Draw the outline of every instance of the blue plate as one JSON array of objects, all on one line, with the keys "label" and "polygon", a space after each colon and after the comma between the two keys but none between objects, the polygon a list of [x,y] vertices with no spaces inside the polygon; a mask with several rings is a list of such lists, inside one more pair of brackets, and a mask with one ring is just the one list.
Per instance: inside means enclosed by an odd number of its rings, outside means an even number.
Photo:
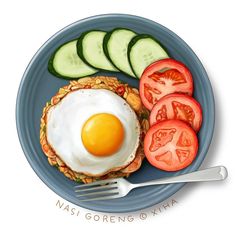
[{"label": "blue plate", "polygon": [[[194,97],[199,101],[202,106],[203,112],[203,122],[201,130],[198,135],[199,139],[199,149],[198,154],[194,162],[186,169],[176,172],[169,173],[157,169],[153,167],[145,161],[140,169],[129,177],[130,182],[141,182],[164,177],[174,176],[197,170],[201,164],[205,157],[212,138],[214,127],[214,99],[212,89],[207,74],[201,63],[195,54],[187,44],[173,32],[159,24],[149,20],[135,16],[120,14],[110,14],[91,17],[74,23],[61,30],[49,39],[37,52],[29,64],[23,76],[18,92],[16,108],[16,120],[19,139],[26,157],[28,161],[36,173],[46,185],[63,198],[75,204],[88,209],[104,212],[127,212],[139,210],[157,204],[169,197],[181,188],[185,184],[171,184],[167,185],[146,187],[133,190],[126,197],[109,201],[79,202],[75,196],[73,189],[76,183],[68,179],[55,168],[49,165],[46,157],[43,153],[39,141],[39,129],[42,110],[46,103],[58,90],[61,87],[69,83],[68,81],[56,78],[47,71],[47,64],[50,56],[58,46],[68,41],[79,37],[82,32],[93,29],[98,29],[108,31],[116,27],[123,27],[131,29],[139,33],[151,34],[159,40],[167,49],[171,57],[181,61],[189,68],[192,73],[194,81]],[[99,72],[103,75],[113,75],[135,87],[138,87],[138,80],[133,79],[121,73],[111,73]]]}]

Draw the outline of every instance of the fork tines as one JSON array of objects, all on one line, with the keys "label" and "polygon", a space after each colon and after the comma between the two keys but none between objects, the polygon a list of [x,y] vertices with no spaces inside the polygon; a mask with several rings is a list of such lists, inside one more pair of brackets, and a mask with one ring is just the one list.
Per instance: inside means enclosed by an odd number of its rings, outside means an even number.
[{"label": "fork tines", "polygon": [[119,192],[117,183],[117,179],[110,179],[108,180],[104,180],[98,181],[88,184],[79,185],[74,187],[76,195],[76,197],[78,197],[80,201],[84,201],[103,200],[110,199],[119,197]]}]

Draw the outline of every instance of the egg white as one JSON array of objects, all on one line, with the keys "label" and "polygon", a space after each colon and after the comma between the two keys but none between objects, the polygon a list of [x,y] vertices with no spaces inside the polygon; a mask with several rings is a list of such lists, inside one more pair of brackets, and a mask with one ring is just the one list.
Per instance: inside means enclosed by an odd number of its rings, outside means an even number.
[{"label": "egg white", "polygon": [[[81,89],[67,94],[57,105],[51,107],[47,115],[46,135],[49,143],[59,157],[73,170],[77,172],[92,176],[100,176],[113,170],[121,169],[131,163],[135,156],[136,151],[139,145],[140,129],[140,124],[134,111],[125,100],[109,90],[101,89]],[[114,115],[122,122],[125,133],[124,140],[120,149],[115,153],[107,157],[98,157],[93,155],[87,151],[82,142],[81,133],[84,123],[93,115],[98,114],[99,113],[109,113]]]}]

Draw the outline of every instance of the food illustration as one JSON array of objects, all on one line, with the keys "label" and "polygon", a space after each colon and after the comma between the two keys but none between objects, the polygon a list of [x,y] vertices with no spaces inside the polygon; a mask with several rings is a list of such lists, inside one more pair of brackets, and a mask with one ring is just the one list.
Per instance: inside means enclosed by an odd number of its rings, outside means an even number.
[{"label": "food illustration", "polygon": [[193,98],[184,94],[174,93],[165,96],[158,101],[154,106],[151,111],[151,113],[149,119],[150,125],[152,126],[156,123],[169,119],[175,119],[182,120],[188,123],[195,131],[196,132],[198,132],[201,126],[202,120],[202,112],[200,104]]},{"label": "food illustration", "polygon": [[[97,180],[120,177],[127,177],[140,168],[145,157],[147,158],[148,162],[159,170],[170,171],[178,171],[190,165],[197,156],[198,148],[198,141],[197,132],[201,129],[202,119],[202,111],[200,103],[192,97],[194,88],[193,80],[191,72],[183,63],[172,58],[159,40],[150,35],[144,34],[138,34],[132,30],[125,28],[115,28],[108,32],[97,30],[86,31],[77,39],[65,43],[57,48],[49,59],[48,68],[49,72],[60,78],[71,80],[68,85],[60,88],[58,92],[45,106],[42,114],[40,130],[40,141],[42,149],[51,165],[55,166],[69,178],[78,182],[89,183]],[[139,90],[119,80],[119,73],[123,73],[133,79],[139,81]],[[115,73],[116,77],[96,75],[98,72],[102,73],[108,71]]]},{"label": "food illustration", "polygon": [[66,43],[58,47],[57,49],[51,57],[49,61],[48,68],[50,72],[60,78],[71,79],[79,78],[91,75],[99,71],[109,71],[122,72],[138,79],[140,78],[145,68],[155,61],[169,57],[166,50],[163,47],[158,41],[150,35],[142,34],[136,34],[133,30],[122,28],[116,28],[109,32],[98,30],[93,30],[82,33],[79,38]]},{"label": "food illustration", "polygon": [[164,96],[173,93],[182,93],[187,94],[191,96],[193,92],[193,83],[192,76],[190,72],[186,66],[180,62],[173,59],[163,59],[165,60],[160,60],[148,66],[144,71],[140,80],[140,94],[145,107],[151,110],[156,103],[160,99]]},{"label": "food illustration", "polygon": [[135,75],[132,69],[127,56],[128,48],[127,46],[133,37],[137,35],[135,32],[129,29],[121,28],[117,28],[107,33],[105,36],[103,43],[103,47],[105,54],[118,70],[129,75],[133,77],[135,77]]},{"label": "food illustration", "polygon": [[131,67],[132,67],[133,71],[137,78],[140,78],[143,72],[147,66],[156,61],[162,59],[167,58],[169,57],[167,53],[163,47],[156,39],[149,35],[143,34],[135,36],[128,45],[128,55]]},{"label": "food illustration", "polygon": [[145,154],[149,162],[154,166],[160,169],[167,171],[176,171],[184,168],[190,164],[194,159],[197,153],[198,147],[198,140],[195,132],[189,125],[184,122],[179,120],[166,120],[151,126],[145,137],[144,146]]},{"label": "food illustration", "polygon": [[84,78],[77,81],[71,81],[69,85],[61,88],[58,92],[44,108],[43,115],[41,119],[40,136],[40,140],[44,153],[48,156],[48,160],[50,164],[55,166],[68,177],[77,181],[82,181],[86,183],[103,178],[110,178],[126,176],[135,171],[140,167],[144,157],[143,146],[143,138],[149,127],[147,117],[148,111],[142,104],[139,95],[138,90],[120,82],[116,78],[112,77],[97,76]]},{"label": "food illustration", "polygon": [[77,54],[77,40],[73,40],[73,41],[68,42],[58,48],[51,57],[48,64],[48,69],[53,75],[66,79],[74,79],[91,75],[96,73],[98,71],[97,70],[91,67],[84,62],[82,60]]},{"label": "food illustration", "polygon": [[86,32],[82,34],[77,42],[77,52],[80,57],[88,64],[95,68],[103,70],[112,71],[117,71],[117,70],[112,64],[108,58],[105,55],[103,48],[103,41],[106,34],[106,32],[102,31],[94,31],[96,30],[92,31]]},{"label": "food illustration", "polygon": [[[135,189],[128,196],[110,201],[91,202],[79,200],[75,191],[76,187],[89,188],[89,184],[99,185],[99,179],[104,182],[120,179],[132,183],[141,183],[166,178],[179,177],[183,174],[197,171],[205,158],[213,136],[215,113],[214,95],[209,78],[201,62],[192,49],[174,32],[156,22],[141,17],[123,14],[104,14],[83,19],[65,27],[47,40],[32,58],[22,78],[17,95],[16,108],[16,125],[20,143],[29,164],[41,180],[55,193],[74,204],[92,210],[113,213],[135,211],[158,204],[182,188],[184,184],[168,184]],[[121,151],[126,154],[120,156]]]}]

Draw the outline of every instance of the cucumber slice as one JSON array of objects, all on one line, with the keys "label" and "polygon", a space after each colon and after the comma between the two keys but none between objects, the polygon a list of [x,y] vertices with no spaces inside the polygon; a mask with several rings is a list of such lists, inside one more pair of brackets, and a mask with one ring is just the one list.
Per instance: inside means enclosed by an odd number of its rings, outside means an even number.
[{"label": "cucumber slice", "polygon": [[51,57],[48,64],[48,68],[49,72],[58,77],[66,79],[72,79],[79,78],[91,75],[97,72],[97,70],[89,66],[81,60],[77,53],[77,49],[76,44],[77,44],[77,40],[73,40],[62,45],[57,49]]},{"label": "cucumber slice", "polygon": [[155,61],[169,57],[166,51],[163,47],[156,39],[149,35],[144,34],[140,34],[142,35],[135,36],[130,42],[128,46],[128,53],[129,61],[133,71],[137,78],[140,78],[145,68]]},{"label": "cucumber slice", "polygon": [[110,71],[117,71],[117,70],[106,56],[103,49],[103,40],[106,34],[107,33],[103,31],[93,30],[94,31],[89,31],[82,34],[77,43],[77,51],[79,56],[89,65],[97,69],[100,69]]},{"label": "cucumber slice", "polygon": [[128,49],[128,45],[132,38],[137,35],[136,33],[128,29],[122,28],[116,28],[110,32],[106,34],[106,35],[103,42],[103,46],[105,54],[110,60],[116,68],[117,68],[121,71],[133,77],[135,77],[135,76],[129,63],[128,57],[127,54]]}]

